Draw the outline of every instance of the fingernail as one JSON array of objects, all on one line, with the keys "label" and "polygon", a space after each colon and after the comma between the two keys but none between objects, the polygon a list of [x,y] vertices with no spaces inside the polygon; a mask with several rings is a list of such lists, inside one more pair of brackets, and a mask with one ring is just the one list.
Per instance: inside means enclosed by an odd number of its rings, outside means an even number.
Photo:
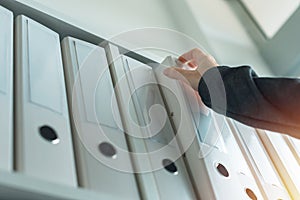
[{"label": "fingernail", "polygon": [[188,65],[193,68],[196,68],[198,66],[194,64],[195,63],[189,62]]},{"label": "fingernail", "polygon": [[186,63],[187,61],[185,58],[181,57],[179,57],[178,60],[183,63]]}]

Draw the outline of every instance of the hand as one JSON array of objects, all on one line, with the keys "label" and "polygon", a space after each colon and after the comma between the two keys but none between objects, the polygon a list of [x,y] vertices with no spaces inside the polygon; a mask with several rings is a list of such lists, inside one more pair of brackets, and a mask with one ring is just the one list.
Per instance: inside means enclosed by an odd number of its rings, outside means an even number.
[{"label": "hand", "polygon": [[[181,63],[181,68],[177,67],[171,67],[164,70],[164,74],[169,77],[174,79],[181,80],[188,83],[194,90],[198,91],[198,86],[201,76],[209,69],[213,67],[218,66],[218,64],[214,58],[211,55],[207,54],[200,49],[196,48],[180,56],[178,59]],[[184,65],[188,65],[191,69],[192,70],[187,70],[182,68]]]}]

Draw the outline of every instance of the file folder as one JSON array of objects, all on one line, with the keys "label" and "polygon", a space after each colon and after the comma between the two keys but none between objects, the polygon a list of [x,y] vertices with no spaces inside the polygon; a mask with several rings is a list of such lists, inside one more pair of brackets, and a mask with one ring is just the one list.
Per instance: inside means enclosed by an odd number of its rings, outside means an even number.
[{"label": "file folder", "polygon": [[199,195],[201,199],[263,199],[260,191],[242,153],[239,148],[237,143],[230,129],[223,116],[221,116],[208,109],[201,104],[200,98],[197,92],[192,90],[186,84],[167,77],[163,74],[164,69],[171,66],[178,66],[177,60],[171,57],[167,57],[155,70],[156,75],[158,82],[162,87],[162,92],[176,129],[176,133],[181,147],[185,152],[187,162],[189,167]]},{"label": "file folder", "polygon": [[69,118],[61,54],[59,35],[53,31],[25,16],[20,15],[16,19],[16,95],[16,139],[16,167],[18,172],[47,181],[68,185],[73,187],[77,186],[77,181],[74,158],[71,132]]},{"label": "file folder", "polygon": [[293,199],[298,199],[300,195],[300,176],[299,172],[300,170],[300,166],[297,161],[288,145],[284,139],[284,137],[282,134],[269,131],[265,131],[259,130],[259,134],[261,139],[271,158],[277,170],[280,175],[285,186],[292,198]]},{"label": "file folder", "polygon": [[257,185],[258,185],[265,199],[290,199],[288,192],[286,190],[284,185],[281,180],[279,175],[268,154],[258,136],[255,129],[232,120],[228,120],[231,125],[240,147],[244,154],[248,164],[253,172],[254,175],[257,181]]},{"label": "file folder", "polygon": [[115,199],[139,199],[139,194],[137,185],[134,174],[125,136],[122,129],[117,102],[115,101],[115,96],[107,60],[105,50],[99,46],[80,40],[70,37],[66,37],[62,42],[63,55],[67,86],[68,96],[71,114],[73,135],[75,140],[75,147],[79,181],[80,186],[103,193],[114,194]]},{"label": "file folder", "polygon": [[120,103],[120,109],[124,122],[124,126],[131,149],[138,181],[143,199],[197,199],[195,192],[180,151],[176,139],[174,141],[174,133],[164,107],[164,103],[156,80],[154,72],[151,67],[129,57],[120,54],[118,48],[113,45],[109,44],[106,49],[110,52],[109,60],[113,77],[115,81],[115,87],[117,98]]},{"label": "file folder", "polygon": [[12,171],[13,167],[13,111],[13,13],[10,11],[0,6],[0,69],[0,111],[1,109],[0,122],[1,131],[0,138],[0,170]]}]

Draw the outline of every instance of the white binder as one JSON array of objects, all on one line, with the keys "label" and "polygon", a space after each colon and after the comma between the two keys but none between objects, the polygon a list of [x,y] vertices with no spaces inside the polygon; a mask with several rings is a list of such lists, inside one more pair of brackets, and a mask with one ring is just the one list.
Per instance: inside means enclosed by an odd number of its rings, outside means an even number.
[{"label": "white binder", "polygon": [[13,168],[13,149],[12,145],[13,141],[13,87],[13,13],[10,11],[0,6],[0,69],[0,108],[1,112],[0,117],[0,125],[1,129],[0,140],[0,170],[6,170],[11,171]]},{"label": "white binder", "polygon": [[293,154],[289,146],[286,142],[283,135],[281,134],[268,131],[261,131],[260,129],[259,134],[264,144],[264,145],[273,161],[273,162],[282,178],[282,180],[290,194],[293,199],[299,199],[300,195],[300,166]]},{"label": "white binder", "polygon": [[174,123],[177,131],[178,138],[183,150],[186,151],[185,155],[195,183],[199,196],[203,199],[262,199],[262,196],[257,186],[254,178],[237,144],[235,139],[223,117],[211,111],[204,107],[200,107],[198,94],[191,90],[182,83],[167,77],[163,74],[163,70],[168,67],[177,65],[176,60],[169,56],[155,71],[159,84],[163,86],[162,90]]},{"label": "white binder", "polygon": [[24,16],[18,16],[16,19],[16,65],[16,124],[16,163],[17,171],[24,173],[24,174],[52,182],[73,186],[77,186],[77,181],[74,158],[68,111],[68,107],[66,95],[60,45],[59,35],[46,27]]},{"label": "white binder", "polygon": [[284,135],[286,136],[283,136],[286,142],[290,148],[290,149],[297,161],[300,166],[300,139],[294,138],[290,136]]},{"label": "white binder", "polygon": [[228,120],[232,128],[233,132],[236,137],[240,147],[244,154],[248,164],[252,171],[257,181],[257,185],[258,185],[265,199],[290,199],[288,192],[286,190],[284,185],[281,180],[279,175],[276,170],[275,166],[273,165],[272,161],[269,157],[267,152],[259,138],[255,129],[232,120]]},{"label": "white binder", "polygon": [[125,131],[127,135],[131,149],[136,172],[143,199],[196,199],[194,189],[184,164],[183,160],[180,156],[180,152],[176,140],[172,140],[174,134],[169,120],[164,109],[163,101],[156,81],[154,73],[151,67],[144,64],[124,55],[120,55],[117,47],[110,44],[107,47],[110,52],[110,58],[112,74],[115,80],[116,85],[115,87],[117,96],[120,103],[120,107],[124,124]]},{"label": "white binder", "polygon": [[[63,55],[69,103],[72,117],[72,126],[75,143],[75,147],[79,182],[80,186],[103,193],[113,194],[116,199],[139,199],[138,187],[134,176],[130,157],[127,146],[126,139],[122,130],[118,127],[121,123],[117,104],[112,105],[114,98],[113,87],[105,52],[103,48],[97,46],[71,37],[66,37],[62,42]],[[111,151],[102,151],[106,148]],[[101,145],[103,149],[101,152]]]}]

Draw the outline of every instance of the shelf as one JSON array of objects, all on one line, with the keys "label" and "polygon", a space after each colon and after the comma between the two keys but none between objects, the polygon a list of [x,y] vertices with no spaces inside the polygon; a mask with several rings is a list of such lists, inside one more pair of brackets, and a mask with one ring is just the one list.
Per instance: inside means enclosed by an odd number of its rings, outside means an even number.
[{"label": "shelf", "polygon": [[113,198],[112,194],[97,193],[92,191],[80,188],[75,188],[48,182],[31,177],[25,176],[19,173],[11,172],[13,173],[0,171],[0,199],[8,199],[39,200],[43,199],[44,200],[63,200],[67,199],[78,200],[109,199]]}]

